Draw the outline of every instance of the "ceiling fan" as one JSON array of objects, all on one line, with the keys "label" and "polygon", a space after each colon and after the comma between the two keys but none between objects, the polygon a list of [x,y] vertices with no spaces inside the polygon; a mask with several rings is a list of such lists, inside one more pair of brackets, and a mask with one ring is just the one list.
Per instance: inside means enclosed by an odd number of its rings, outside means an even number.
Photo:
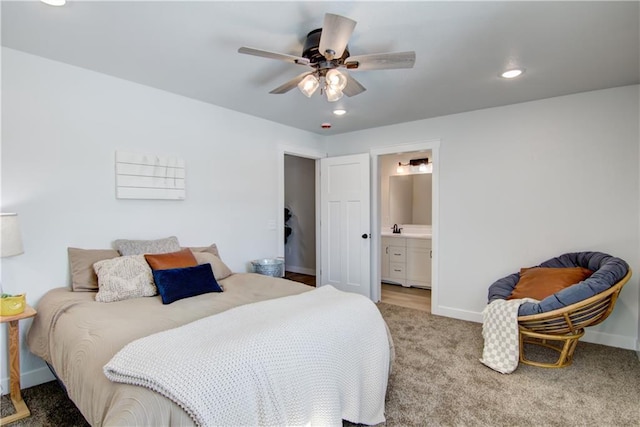
[{"label": "ceiling fan", "polygon": [[354,20],[338,15],[327,13],[324,18],[323,26],[308,33],[303,48],[302,57],[247,47],[242,47],[237,50],[241,53],[284,61],[303,66],[313,68],[297,76],[271,91],[270,94],[283,94],[297,86],[304,95],[311,97],[319,87],[321,94],[325,94],[328,101],[333,102],[339,100],[344,94],[350,97],[361,93],[367,89],[344,70],[359,71],[406,68],[413,68],[415,61],[415,51],[350,56],[347,44],[356,24]]}]

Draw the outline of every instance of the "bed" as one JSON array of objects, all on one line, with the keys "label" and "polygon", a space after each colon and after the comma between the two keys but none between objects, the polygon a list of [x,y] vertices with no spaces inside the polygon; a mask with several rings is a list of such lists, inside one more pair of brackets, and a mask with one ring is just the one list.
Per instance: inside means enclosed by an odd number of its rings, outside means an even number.
[{"label": "bed", "polygon": [[[220,317],[241,309],[245,310],[244,317],[272,301],[282,301],[307,295],[309,300],[325,286],[318,289],[284,279],[250,273],[235,273],[218,282],[225,290],[220,293],[208,293],[164,304],[159,296],[129,299],[108,303],[96,302],[96,292],[74,292],[69,287],[52,289],[43,296],[37,305],[38,313],[28,333],[27,340],[29,350],[47,362],[66,389],[69,397],[92,426],[120,426],[151,425],[178,426],[207,425],[179,402],[147,387],[111,381],[105,375],[104,367],[125,347],[142,339],[188,327],[205,319]],[[385,368],[366,366],[355,381],[361,383],[363,389],[345,393],[339,388],[345,385],[329,385],[337,399],[330,412],[340,411],[341,418],[352,422],[373,424],[384,421],[384,396],[393,355],[393,344],[383,319],[384,347],[381,351],[387,356]],[[239,420],[235,424],[299,424],[300,418],[267,418],[259,418]],[[369,389],[377,389],[378,396],[382,393],[382,409],[378,397],[377,408],[366,415],[362,409],[372,402],[360,401]],[[261,406],[266,397],[258,395],[245,412],[265,410]],[[307,419],[306,424],[340,424],[333,414],[333,420]],[[307,409],[313,399],[300,392],[300,401],[295,404]],[[203,367],[210,366],[219,358],[202,355]],[[324,369],[322,363],[310,359],[309,364],[320,370]],[[333,348],[321,348],[316,354],[331,354]],[[344,394],[354,394],[352,401],[344,403]],[[344,343],[344,347],[354,347],[349,338]],[[351,333],[355,340],[359,333],[354,329]],[[328,309],[325,316],[333,316]],[[326,411],[326,407],[314,411]],[[284,318],[283,323],[292,321]]]}]

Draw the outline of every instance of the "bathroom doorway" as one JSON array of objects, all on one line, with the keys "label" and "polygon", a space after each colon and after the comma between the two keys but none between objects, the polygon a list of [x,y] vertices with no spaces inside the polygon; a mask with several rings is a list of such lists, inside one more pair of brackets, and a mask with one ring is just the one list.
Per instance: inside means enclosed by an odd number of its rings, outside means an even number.
[{"label": "bathroom doorway", "polygon": [[432,150],[421,150],[408,152],[388,154],[379,157],[380,220],[381,226],[380,236],[381,240],[380,268],[381,274],[381,302],[388,303],[430,312],[431,307],[432,205]]},{"label": "bathroom doorway", "polygon": [[308,285],[315,286],[316,268],[316,160],[291,154],[284,154],[284,237],[285,277]]},{"label": "bathroom doorway", "polygon": [[[374,208],[372,219],[372,253],[377,265],[371,270],[374,287],[372,294],[374,301],[387,300],[389,290],[402,292],[409,295],[396,295],[396,300],[401,299],[409,300],[414,297],[409,294],[415,292],[430,293],[424,298],[425,311],[430,311],[434,314],[439,314],[438,293],[439,282],[438,277],[439,217],[438,213],[439,175],[439,140],[429,140],[421,142],[393,145],[371,150],[373,179],[372,201]],[[430,218],[423,224],[402,224],[402,222],[421,222],[412,216],[408,219],[399,220],[400,235],[395,235],[391,227],[398,222],[392,222],[388,195],[382,193],[389,190],[389,178],[394,175],[402,175],[408,171],[417,172],[424,162],[431,176],[430,199]],[[401,285],[387,285],[382,283],[384,265],[392,266],[384,258],[383,233],[387,234],[384,244],[389,244],[387,237],[401,237],[395,242],[400,250],[396,252],[396,259],[400,264],[393,280]],[[385,165],[385,155],[391,160]],[[422,292],[421,288],[426,289],[430,286],[430,291]],[[385,270],[385,277],[389,279],[389,273]],[[405,169],[400,172],[399,167]],[[426,213],[422,207],[422,214]],[[427,163],[423,159],[428,158]],[[418,270],[413,269],[418,266]]]}]

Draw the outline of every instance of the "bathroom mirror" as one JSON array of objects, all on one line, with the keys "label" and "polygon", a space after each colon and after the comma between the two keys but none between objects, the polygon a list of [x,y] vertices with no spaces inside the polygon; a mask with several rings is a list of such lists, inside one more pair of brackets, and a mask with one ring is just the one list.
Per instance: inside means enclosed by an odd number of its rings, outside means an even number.
[{"label": "bathroom mirror", "polygon": [[413,175],[398,175],[389,177],[389,206],[390,222],[393,224],[411,224],[432,225],[432,174],[415,174]]}]

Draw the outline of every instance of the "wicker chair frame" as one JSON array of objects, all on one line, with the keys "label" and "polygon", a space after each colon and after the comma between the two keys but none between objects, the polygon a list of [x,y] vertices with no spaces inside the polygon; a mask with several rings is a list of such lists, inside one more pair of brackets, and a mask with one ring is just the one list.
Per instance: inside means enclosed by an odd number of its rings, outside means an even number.
[{"label": "wicker chair frame", "polygon": [[[631,276],[630,268],[624,277],[610,288],[592,297],[560,309],[538,314],[518,317],[519,331],[519,359],[521,363],[539,367],[558,368],[569,366],[573,361],[573,355],[579,339],[583,336],[585,327],[597,325],[606,319],[613,310],[622,287],[627,283]],[[524,351],[525,344],[531,344],[551,349],[560,354],[556,363],[548,363],[526,359]]]}]

